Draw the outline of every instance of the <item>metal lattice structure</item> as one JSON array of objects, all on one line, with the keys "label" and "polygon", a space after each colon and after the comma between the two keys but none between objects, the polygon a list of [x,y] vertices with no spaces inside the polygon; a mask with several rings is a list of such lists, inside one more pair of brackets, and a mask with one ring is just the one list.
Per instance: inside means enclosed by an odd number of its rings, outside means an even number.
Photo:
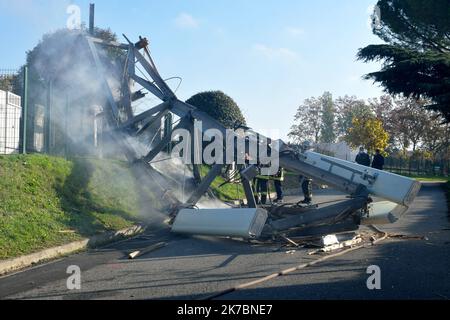
[{"label": "metal lattice structure", "polygon": [[[326,234],[357,229],[363,223],[392,223],[398,220],[408,209],[420,189],[420,184],[410,179],[371,169],[315,153],[294,150],[282,143],[263,143],[270,140],[255,132],[246,131],[247,141],[253,140],[257,142],[259,148],[269,148],[271,152],[278,152],[281,167],[313,179],[317,182],[331,186],[348,194],[350,198],[326,207],[295,205],[269,206],[261,206],[256,203],[251,182],[258,173],[258,165],[241,165],[239,171],[249,210],[241,215],[251,226],[248,237],[272,237],[278,235],[288,235],[292,232],[299,232],[304,235],[309,234]],[[168,187],[163,175],[156,173],[150,164],[171,142],[172,137],[170,133],[177,129],[186,129],[195,134],[197,121],[202,123],[201,129],[203,134],[212,129],[221,133],[223,137],[228,137],[229,131],[217,121],[198,109],[179,100],[176,95],[161,77],[148,50],[148,41],[142,38],[136,44],[127,39],[125,44],[108,42],[86,35],[83,38],[90,50],[107,102],[105,115],[117,143],[129,161],[146,170],[150,179],[158,180],[161,185]],[[230,223],[228,231],[224,231],[223,226],[234,218],[226,212],[211,211],[201,219],[194,208],[201,198],[208,190],[215,178],[222,173],[224,165],[217,162],[199,183],[185,203],[181,203],[175,200],[171,202],[171,213],[179,232],[213,234],[224,236],[237,235],[230,229],[241,227],[239,221]],[[126,57],[119,97],[111,87],[106,76],[106,69],[99,52],[106,48],[114,48],[123,52]],[[140,155],[128,141],[128,137],[140,137],[164,119],[169,114],[180,118],[176,125],[165,129],[165,134],[152,144],[146,155]],[[135,114],[132,107],[133,97],[139,96],[139,92],[133,92],[133,83],[137,83],[159,100],[160,104],[140,114]],[[371,195],[378,196],[388,201],[372,204]],[[236,157],[245,157],[245,155],[236,150]],[[137,70],[143,71],[141,76],[137,74]],[[194,165],[194,173],[198,172],[198,168]]]}]

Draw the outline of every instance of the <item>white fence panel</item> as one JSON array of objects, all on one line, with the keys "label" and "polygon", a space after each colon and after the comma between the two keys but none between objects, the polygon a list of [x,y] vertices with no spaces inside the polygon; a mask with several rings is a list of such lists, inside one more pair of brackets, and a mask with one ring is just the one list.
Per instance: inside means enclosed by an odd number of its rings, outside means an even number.
[{"label": "white fence panel", "polygon": [[9,92],[5,92],[0,90],[0,154],[11,154],[19,152],[20,138],[20,125],[22,109],[21,106],[21,97],[16,95]]}]

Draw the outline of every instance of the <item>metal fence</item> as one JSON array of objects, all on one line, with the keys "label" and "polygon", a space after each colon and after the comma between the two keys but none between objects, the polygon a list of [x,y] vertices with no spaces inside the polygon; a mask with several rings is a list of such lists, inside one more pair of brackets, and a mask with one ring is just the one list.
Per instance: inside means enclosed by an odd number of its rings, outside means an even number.
[{"label": "metal fence", "polygon": [[388,157],[386,159],[385,170],[399,174],[405,174],[413,176],[441,176],[448,177],[450,173],[450,159],[441,159],[435,160],[419,159],[411,157],[409,158],[402,158]]}]

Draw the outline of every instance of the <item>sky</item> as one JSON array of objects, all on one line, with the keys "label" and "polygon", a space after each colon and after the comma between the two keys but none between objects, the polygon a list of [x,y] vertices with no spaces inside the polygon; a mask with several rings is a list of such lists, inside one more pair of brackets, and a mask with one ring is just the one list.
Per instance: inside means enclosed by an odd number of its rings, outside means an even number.
[{"label": "sky", "polygon": [[[362,79],[363,75],[380,68],[376,63],[366,64],[355,59],[358,49],[381,41],[372,32],[369,26],[370,10],[377,0],[139,0],[127,1],[123,0],[0,0],[0,35],[2,39],[0,54],[0,69],[17,68],[24,64],[26,51],[32,49],[45,33],[66,27],[69,16],[66,9],[73,3],[81,8],[81,20],[87,23],[89,18],[88,11],[90,2],[96,2],[96,26],[110,28],[120,36],[124,34],[136,41],[141,34],[149,39],[151,52],[161,74],[165,78],[176,76],[182,77],[183,82],[176,95],[182,100],[186,100],[198,92],[210,90],[220,90],[229,95],[238,103],[252,128],[271,133],[271,138],[281,138],[286,140],[297,109],[306,98],[320,95],[329,90],[335,98],[348,94],[367,99],[383,95],[382,90],[371,82]],[[177,87],[176,81],[171,87]]]}]

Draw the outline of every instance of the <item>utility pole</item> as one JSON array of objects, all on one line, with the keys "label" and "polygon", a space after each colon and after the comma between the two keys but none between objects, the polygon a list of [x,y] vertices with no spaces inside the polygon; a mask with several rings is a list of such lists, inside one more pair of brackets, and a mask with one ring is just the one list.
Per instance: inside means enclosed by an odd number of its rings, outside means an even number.
[{"label": "utility pole", "polygon": [[47,105],[45,115],[45,123],[44,121],[45,129],[45,136],[44,140],[45,146],[45,150],[46,154],[50,154],[52,143],[51,144],[52,138],[51,139],[52,133],[52,127],[51,123],[52,121],[51,117],[52,113],[53,83],[52,79],[48,81],[47,92]]},{"label": "utility pole", "polygon": [[24,69],[23,87],[22,102],[22,134],[22,154],[26,154],[27,152],[27,125],[28,103],[28,66],[25,66]]},{"label": "utility pole", "polygon": [[94,35],[95,21],[95,4],[91,3],[93,4],[90,4],[90,8],[89,23],[89,32],[92,37]]}]

